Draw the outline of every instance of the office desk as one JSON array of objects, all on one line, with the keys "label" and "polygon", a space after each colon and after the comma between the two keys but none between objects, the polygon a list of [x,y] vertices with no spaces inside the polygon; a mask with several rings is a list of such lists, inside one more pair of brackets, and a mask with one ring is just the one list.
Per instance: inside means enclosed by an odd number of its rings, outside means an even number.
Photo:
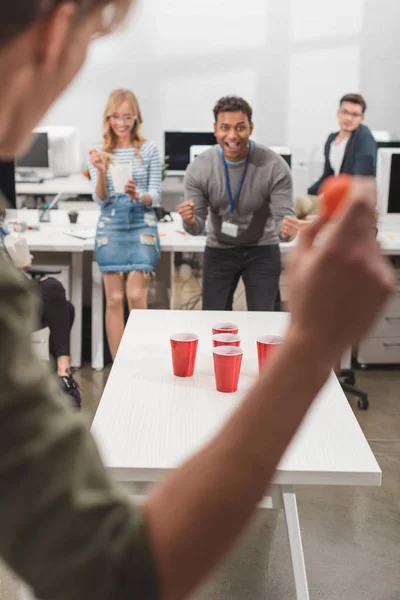
[{"label": "office desk", "polygon": [[93,191],[91,183],[87,178],[80,174],[75,174],[68,177],[62,177],[46,180],[42,183],[28,183],[16,182],[16,189],[17,195],[37,196],[56,195],[60,193],[73,196],[86,195],[92,195]]},{"label": "office desk", "polygon": [[[73,341],[74,365],[79,366],[81,353],[78,349],[78,328],[81,336],[82,308],[82,252],[94,252],[94,237],[84,240],[65,235],[68,230],[78,232],[85,228],[95,230],[100,210],[80,210],[78,224],[70,225],[66,210],[51,210],[51,223],[40,224],[40,232],[27,232],[27,239],[32,251],[55,252],[72,252],[72,258],[72,300],[75,306],[77,315],[73,330]],[[206,240],[204,236],[195,237],[184,233],[180,216],[174,212],[174,222],[159,223],[160,243],[162,252],[169,252],[170,266],[170,308],[174,305],[174,290],[175,252],[204,252]],[[96,262],[92,261],[92,368],[100,370],[104,367],[103,348],[103,288],[101,275]],[[385,254],[391,256],[400,255],[400,216],[390,215],[380,220],[378,239]],[[9,210],[8,218],[26,222],[31,225],[38,225],[39,210]],[[282,243],[280,247],[283,254],[288,254],[295,245],[296,241],[289,243]],[[348,368],[352,356],[348,352],[347,359],[342,364],[342,368]]]},{"label": "office desk", "polygon": [[[214,322],[224,320],[222,312],[168,311],[132,311],[91,430],[99,444],[105,464],[116,480],[122,483],[133,496],[140,495],[139,485],[158,481],[209,441],[222,426],[257,377],[256,336],[263,333],[283,335],[288,324],[288,315],[284,313],[260,313],[240,312],[224,314],[239,325],[244,353],[239,390],[234,394],[222,394],[215,391],[212,355],[211,327]],[[264,499],[263,506],[270,508],[282,508],[285,513],[298,600],[307,600],[309,596],[296,499],[295,485],[380,486],[381,471],[341,389],[333,374],[313,406],[278,468],[269,497]],[[178,331],[192,331],[200,336],[194,378],[175,378],[172,373],[169,334]]]}]

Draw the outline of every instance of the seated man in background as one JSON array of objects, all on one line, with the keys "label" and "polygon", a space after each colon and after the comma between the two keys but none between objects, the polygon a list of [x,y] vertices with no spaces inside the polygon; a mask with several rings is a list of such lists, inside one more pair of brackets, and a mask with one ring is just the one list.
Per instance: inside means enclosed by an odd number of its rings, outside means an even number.
[{"label": "seated man in background", "polygon": [[185,176],[185,202],[178,207],[185,230],[192,235],[204,234],[206,220],[208,216],[207,241],[203,265],[203,310],[232,310],[234,292],[241,276],[244,282],[248,311],[273,311],[277,300],[281,267],[279,242],[292,240],[298,231],[294,216],[291,172],[285,161],[271,150],[249,139],[253,131],[252,109],[244,99],[237,97],[224,97],[218,101],[214,109],[214,131],[218,144],[200,155],[188,166]]},{"label": "seated man in background", "polygon": [[377,147],[376,142],[369,128],[363,123],[367,106],[363,97],[358,94],[348,94],[342,97],[337,114],[340,130],[329,135],[324,149],[325,163],[322,177],[307,190],[310,195],[317,195],[321,185],[329,176],[344,173],[352,175],[371,176],[376,176]]}]

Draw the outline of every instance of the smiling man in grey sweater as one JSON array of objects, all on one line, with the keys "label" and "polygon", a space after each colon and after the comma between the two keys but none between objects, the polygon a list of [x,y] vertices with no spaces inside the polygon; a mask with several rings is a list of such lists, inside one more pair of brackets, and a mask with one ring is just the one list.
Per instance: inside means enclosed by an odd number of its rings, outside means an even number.
[{"label": "smiling man in grey sweater", "polygon": [[188,167],[185,177],[185,202],[178,206],[185,230],[192,235],[202,235],[205,230],[207,217],[207,241],[203,269],[203,310],[232,310],[233,296],[241,275],[245,286],[248,310],[274,310],[277,297],[281,267],[279,241],[291,241],[297,232],[296,220],[294,216],[291,172],[282,158],[269,149],[251,141],[250,137],[253,131],[252,110],[247,101],[237,97],[224,97],[218,101],[214,109],[215,124],[214,129],[218,144],[200,155]]}]

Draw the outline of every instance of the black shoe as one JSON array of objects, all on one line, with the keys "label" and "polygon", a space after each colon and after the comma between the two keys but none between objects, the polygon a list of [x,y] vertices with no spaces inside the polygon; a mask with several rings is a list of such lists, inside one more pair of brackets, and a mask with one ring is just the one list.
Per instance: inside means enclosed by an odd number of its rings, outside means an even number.
[{"label": "black shoe", "polygon": [[81,395],[79,387],[76,381],[74,380],[73,375],[74,371],[70,369],[67,371],[67,375],[59,377],[61,381],[63,391],[70,396],[73,400],[73,404],[75,408],[80,409],[81,407]]}]

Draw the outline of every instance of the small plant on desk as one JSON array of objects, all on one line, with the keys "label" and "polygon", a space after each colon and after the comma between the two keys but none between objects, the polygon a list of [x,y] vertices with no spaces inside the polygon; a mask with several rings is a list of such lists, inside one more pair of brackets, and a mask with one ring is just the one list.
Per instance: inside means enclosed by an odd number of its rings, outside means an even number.
[{"label": "small plant on desk", "polygon": [[79,212],[75,210],[72,210],[68,212],[68,216],[70,221],[70,223],[75,224],[77,223]]},{"label": "small plant on desk", "polygon": [[166,156],[162,165],[162,181],[166,180],[168,168],[170,166],[168,162],[169,156]]}]

